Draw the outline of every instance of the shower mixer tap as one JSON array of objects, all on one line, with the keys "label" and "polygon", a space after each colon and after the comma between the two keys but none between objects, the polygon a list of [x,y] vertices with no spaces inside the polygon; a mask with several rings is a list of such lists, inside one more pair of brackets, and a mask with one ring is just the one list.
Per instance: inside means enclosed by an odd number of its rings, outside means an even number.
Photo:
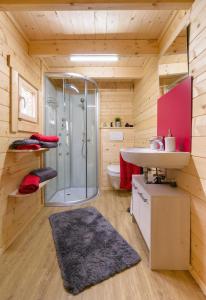
[{"label": "shower mixer tap", "polygon": [[81,107],[84,111],[85,107],[85,99],[84,98],[80,98],[81,106]]}]

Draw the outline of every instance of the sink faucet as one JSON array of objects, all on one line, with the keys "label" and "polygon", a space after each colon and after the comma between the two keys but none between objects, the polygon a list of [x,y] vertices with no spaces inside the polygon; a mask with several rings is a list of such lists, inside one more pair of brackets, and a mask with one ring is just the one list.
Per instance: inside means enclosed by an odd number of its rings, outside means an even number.
[{"label": "sink faucet", "polygon": [[163,137],[159,136],[158,137],[154,137],[149,140],[150,142],[150,148],[153,150],[165,151],[164,150]]}]

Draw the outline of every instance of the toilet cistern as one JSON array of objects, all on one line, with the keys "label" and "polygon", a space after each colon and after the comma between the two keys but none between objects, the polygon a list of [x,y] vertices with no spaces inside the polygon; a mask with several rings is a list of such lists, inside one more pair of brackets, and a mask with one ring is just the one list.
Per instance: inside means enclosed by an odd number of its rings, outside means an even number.
[{"label": "toilet cistern", "polygon": [[159,136],[157,137],[153,137],[149,140],[150,144],[150,149],[153,150],[157,150],[164,151],[163,137]]}]

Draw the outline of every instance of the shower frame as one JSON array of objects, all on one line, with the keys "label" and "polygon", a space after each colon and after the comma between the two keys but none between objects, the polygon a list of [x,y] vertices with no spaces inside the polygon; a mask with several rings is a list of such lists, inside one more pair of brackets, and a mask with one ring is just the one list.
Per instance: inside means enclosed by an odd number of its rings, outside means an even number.
[{"label": "shower frame", "polygon": [[[45,201],[45,191],[44,194],[44,205],[47,206],[70,206],[79,204],[84,203],[88,201],[90,201],[97,197],[99,194],[99,140],[99,89],[96,81],[93,79],[89,77],[85,76],[81,74],[69,72],[45,72],[44,74],[44,78],[49,78],[62,79],[63,81],[63,98],[64,96],[64,80],[67,79],[79,79],[84,81],[85,85],[86,106],[87,108],[87,99],[88,85],[88,81],[94,85],[96,89],[95,88],[96,116],[96,121],[95,119],[96,127],[96,173],[97,177],[96,194],[92,195],[91,197],[87,197],[87,164],[87,141],[86,144],[86,186],[85,184],[86,192],[86,198],[82,200],[75,200],[77,201],[71,203],[63,202],[53,202],[49,203],[49,201]],[[86,118],[86,142],[87,140],[87,116]],[[44,93],[44,103],[46,106],[46,99],[45,90]],[[45,129],[45,122],[44,124],[44,131]],[[44,113],[45,115],[45,110]]]}]

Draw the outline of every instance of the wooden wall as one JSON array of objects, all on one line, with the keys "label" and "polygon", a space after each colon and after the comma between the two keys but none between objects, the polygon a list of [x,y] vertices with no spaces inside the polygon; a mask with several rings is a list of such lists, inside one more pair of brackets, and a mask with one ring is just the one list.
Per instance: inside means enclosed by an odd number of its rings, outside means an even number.
[{"label": "wooden wall", "polygon": [[[134,124],[133,104],[133,98],[134,94],[133,83],[122,81],[124,82],[100,82],[98,83],[100,90],[100,125],[102,125],[105,121],[109,127],[110,122],[114,122],[115,117],[120,117],[122,121],[122,126],[127,122]],[[111,189],[111,186],[108,180],[107,171],[107,165],[113,163],[119,163],[119,149],[126,146],[134,146],[134,141],[133,128],[124,129],[120,129],[100,128],[100,135],[101,143],[100,147],[101,151],[100,168],[100,185],[101,189]],[[124,135],[124,141],[110,141],[110,131],[122,131]]]},{"label": "wooden wall", "polygon": [[205,257],[206,249],[206,41],[206,21],[205,17],[206,11],[206,0],[196,0],[191,11],[190,20],[191,24],[190,29],[189,54],[189,63],[190,73],[193,77],[193,111],[192,146],[192,155],[189,166],[178,172],[177,179],[179,186],[186,190],[190,193],[191,197],[191,254],[192,274],[195,278],[206,294],[206,261]]},{"label": "wooden wall", "polygon": [[127,121],[132,124],[134,123],[133,102],[133,97],[134,93],[133,84],[129,82],[112,82],[110,83],[108,82],[103,85],[103,83],[99,83],[100,93],[100,121],[101,127],[105,121],[109,127],[111,122],[114,122],[115,117],[121,117],[123,127]]},{"label": "wooden wall", "polygon": [[[41,206],[41,202],[40,191],[34,196],[26,198],[8,199],[8,194],[14,191],[18,186],[22,178],[32,169],[39,167],[40,161],[40,157],[33,154],[17,154],[7,153],[9,145],[13,140],[30,136],[30,133],[17,132],[16,134],[12,134],[10,130],[11,118],[10,93],[10,69],[7,64],[7,56],[10,55],[10,57],[16,70],[35,86],[41,86],[42,78],[42,66],[39,59],[34,59],[28,56],[28,46],[26,41],[5,13],[0,12],[0,99],[0,252],[7,248],[39,210]],[[39,115],[39,121],[41,124],[41,117],[42,113],[40,110]],[[41,101],[41,90],[40,92],[40,103]]]},{"label": "wooden wall", "polygon": [[135,146],[140,147],[147,147],[149,140],[152,136],[156,136],[157,116],[157,101],[159,94],[159,88],[158,65],[158,57],[151,57],[148,61],[145,67],[144,73],[144,77],[139,81],[135,82],[134,97],[134,110],[135,118],[134,116],[135,128]]}]

